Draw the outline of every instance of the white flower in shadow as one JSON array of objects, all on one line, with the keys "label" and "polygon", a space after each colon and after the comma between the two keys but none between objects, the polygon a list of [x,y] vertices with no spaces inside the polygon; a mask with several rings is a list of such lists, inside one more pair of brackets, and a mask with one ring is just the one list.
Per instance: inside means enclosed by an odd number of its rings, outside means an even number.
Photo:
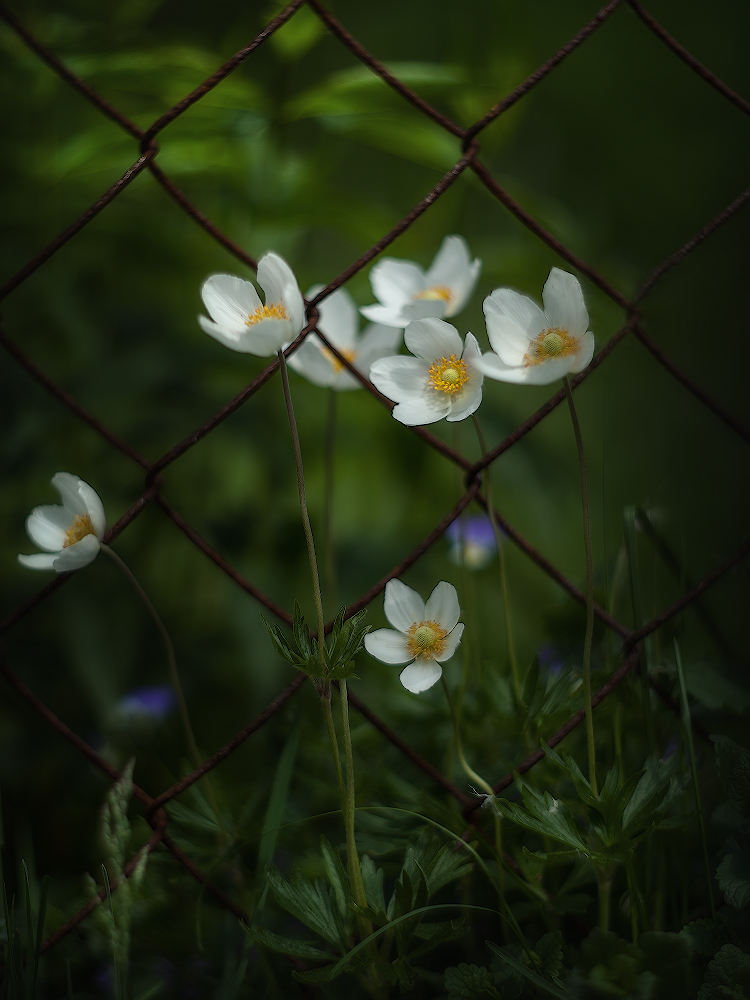
[{"label": "white flower in shadow", "polygon": [[38,570],[54,570],[59,573],[71,571],[84,567],[94,560],[100,551],[100,545],[106,530],[106,518],[101,500],[92,487],[75,475],[65,472],[59,472],[50,480],[60,494],[63,505],[45,505],[34,508],[26,521],[26,531],[32,541],[45,552],[28,555],[18,555],[18,561],[25,567]]}]

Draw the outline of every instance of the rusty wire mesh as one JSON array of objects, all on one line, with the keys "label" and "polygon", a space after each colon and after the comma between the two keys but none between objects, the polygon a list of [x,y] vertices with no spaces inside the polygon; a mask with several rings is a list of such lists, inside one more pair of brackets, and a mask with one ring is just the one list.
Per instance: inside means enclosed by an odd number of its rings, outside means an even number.
[{"label": "rusty wire mesh", "polygon": [[[749,187],[682,246],[663,260],[643,281],[634,299],[629,298],[560,242],[504,190],[479,159],[481,131],[531,91],[622,6],[629,6],[650,32],[711,87],[744,114],[750,114],[750,105],[678,43],[636,0],[611,0],[564,46],[469,128],[458,127],[395,77],[342,26],[318,0],[293,0],[262,32],[144,131],[98,94],[37,40],[10,10],[0,4],[0,16],[42,61],[134,139],[139,151],[134,163],[91,207],[0,287],[0,299],[7,297],[146,170],[200,227],[245,265],[255,268],[255,260],[222,232],[168,178],[158,165],[158,134],[245,61],[304,5],[310,8],[339,42],[410,104],[462,143],[463,156],[402,220],[307,303],[307,326],[284,353],[289,357],[312,331],[381,405],[394,408],[316,328],[317,304],[367,265],[437,201],[465,171],[472,171],[490,194],[562,260],[586,276],[626,314],[622,327],[595,356],[589,368],[570,381],[574,389],[594,373],[624,339],[633,334],[673,378],[746,443],[750,443],[750,430],[676,366],[643,329],[639,305],[661,278],[744,206],[750,197]],[[155,461],[150,461],[90,413],[34,363],[0,328],[0,341],[17,362],[69,410],[145,471],[144,491],[105,536],[107,543],[118,537],[149,504],[156,503],[198,549],[240,587],[282,621],[291,624],[291,616],[236,569],[197,532],[162,495],[161,473],[258,392],[276,373],[279,361],[273,361],[223,408]],[[134,784],[134,791],[154,832],[123,871],[126,878],[143,852],[162,844],[226,908],[242,919],[248,915],[214,883],[170,837],[164,806],[227,758],[279,711],[304,683],[305,675],[300,673],[248,725],[187,776],[155,796]],[[481,472],[526,435],[565,399],[562,389],[475,464],[420,426],[411,430],[458,467],[465,476],[464,494],[414,550],[347,608],[348,617],[364,607],[383,591],[386,584],[413,565],[472,501],[488,509],[481,487]],[[630,671],[638,667],[641,642],[693,602],[750,552],[750,540],[746,540],[705,578],[642,627],[632,630],[600,607],[594,607],[599,621],[623,640],[623,661],[593,698],[594,707],[601,703]],[[352,692],[348,696],[360,713],[434,782],[459,802],[466,820],[477,825],[480,801],[465,794],[449,778],[412,748]],[[12,689],[48,724],[113,780],[121,773],[54,714],[10,669],[0,644],[0,670]],[[586,603],[583,593],[541,554],[496,510],[497,521],[518,549],[579,603]],[[70,579],[71,573],[58,576],[0,622],[0,635],[32,612]],[[105,889],[43,942],[45,951],[59,941],[96,908]],[[553,747],[584,720],[583,708],[546,740]],[[512,768],[523,774],[544,756],[539,749]],[[513,782],[512,772],[498,779],[494,787],[498,794]],[[670,697],[651,680],[652,685],[667,702]]]}]

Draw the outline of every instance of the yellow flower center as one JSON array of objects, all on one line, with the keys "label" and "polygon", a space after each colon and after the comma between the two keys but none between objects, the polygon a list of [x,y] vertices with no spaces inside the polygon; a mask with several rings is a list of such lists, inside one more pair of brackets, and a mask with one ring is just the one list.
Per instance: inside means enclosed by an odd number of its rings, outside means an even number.
[{"label": "yellow flower center", "polygon": [[263,320],[270,319],[288,320],[289,316],[283,303],[275,303],[277,304],[259,306],[253,313],[249,314],[245,324],[247,326],[251,326]]},{"label": "yellow flower center", "polygon": [[[336,375],[346,368],[337,357],[327,348],[321,348],[322,352],[333,368]],[[356,356],[356,351],[349,349],[338,349],[340,354],[349,362],[353,363]]]},{"label": "yellow flower center", "polygon": [[533,366],[555,358],[570,356],[576,353],[578,346],[578,341],[565,330],[560,328],[550,328],[540,332],[531,343],[528,351],[523,358],[525,367]]},{"label": "yellow flower center", "polygon": [[66,532],[63,548],[66,548],[80,541],[87,535],[96,533],[90,518],[88,515],[76,515],[70,527]]},{"label": "yellow flower center", "polygon": [[469,379],[469,372],[466,363],[452,354],[449,358],[443,357],[435,361],[429,368],[428,384],[436,390],[451,394],[458,392]]},{"label": "yellow flower center", "polygon": [[449,304],[452,301],[453,295],[450,289],[445,286],[434,286],[417,294],[414,298],[418,300],[444,301]]},{"label": "yellow flower center", "polygon": [[434,620],[416,622],[412,625],[407,634],[407,646],[410,654],[415,658],[430,659],[440,655],[444,651],[448,632],[444,629]]}]

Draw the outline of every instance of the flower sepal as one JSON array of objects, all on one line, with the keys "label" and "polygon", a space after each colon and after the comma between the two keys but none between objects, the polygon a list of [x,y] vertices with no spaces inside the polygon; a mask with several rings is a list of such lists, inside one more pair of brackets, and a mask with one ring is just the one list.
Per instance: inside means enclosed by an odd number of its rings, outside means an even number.
[{"label": "flower sepal", "polygon": [[320,658],[317,638],[312,636],[299,604],[295,600],[292,629],[294,644],[290,642],[278,626],[269,622],[261,615],[265,627],[277,652],[292,665],[316,680],[344,680],[357,676],[354,672],[354,657],[363,647],[364,638],[373,626],[360,624],[366,613],[365,609],[345,620],[346,606],[342,607],[334,622],[330,636],[323,644],[323,665]]}]

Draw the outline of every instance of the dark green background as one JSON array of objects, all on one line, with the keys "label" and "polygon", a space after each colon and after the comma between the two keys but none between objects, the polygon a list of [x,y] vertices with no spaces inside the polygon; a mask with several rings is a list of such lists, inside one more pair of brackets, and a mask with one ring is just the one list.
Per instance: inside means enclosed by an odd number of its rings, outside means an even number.
[{"label": "dark green background", "polygon": [[[256,256],[272,248],[287,258],[303,287],[330,280],[394,225],[460,156],[459,143],[420,115],[363,67],[304,10],[240,68],[159,136],[161,168],[231,237]],[[624,4],[605,25],[530,94],[480,136],[481,156],[500,183],[563,242],[630,296],[653,267],[722,210],[746,185],[748,123],[743,115],[675,58]],[[146,173],[3,304],[5,330],[42,368],[133,446],[155,459],[234,396],[266,362],[224,350],[198,329],[199,285],[213,271],[252,276],[197,226]],[[645,505],[695,581],[711,570],[747,533],[746,448],[632,340],[625,341],[577,394],[590,468],[598,590],[612,583],[625,504]],[[159,638],[125,582],[102,557],[6,636],[8,662],[57,713],[119,765],[135,751],[137,780],[152,793],[172,783],[185,764],[177,718],[136,739],[112,726],[115,702],[134,687],[167,681]],[[588,0],[472,3],[337,0],[334,14],[395,73],[460,125],[468,125],[567,41],[596,11]],[[242,727],[291,677],[263,632],[257,606],[194,548],[154,505],[115,543],[171,629],[201,748],[209,753]],[[280,604],[312,610],[289,436],[278,378],[165,473],[164,494],[221,553]],[[1,30],[3,280],[63,230],[137,158],[137,145],[53,73],[4,26]],[[144,128],[255,35],[279,8],[263,3],[89,2],[16,4],[25,24],[107,99]],[[335,503],[341,602],[353,600],[425,535],[459,495],[455,471],[363,392],[340,395]],[[57,470],[75,471],[99,491],[112,524],[142,491],[142,472],[60,406],[6,355],[0,368],[3,488],[0,492],[1,612],[7,613],[47,580],[15,564],[15,553],[34,550],[22,526],[30,507],[54,500],[48,481]],[[21,853],[54,876],[52,902],[68,915],[83,898],[79,872],[99,866],[95,815],[107,784],[7,691],[0,698],[0,769],[10,870]],[[739,214],[663,280],[643,305],[645,326],[657,343],[727,409],[748,420],[747,214]],[[461,233],[485,265],[474,297],[456,324],[487,344],[480,302],[503,283],[538,298],[551,265],[566,265],[515,220],[468,172],[387,253],[429,264],[445,233]],[[499,506],[526,537],[580,586],[584,575],[577,470],[569,417],[562,406],[494,467]],[[275,762],[295,712],[304,712],[304,765],[293,782],[289,819],[337,807],[314,697],[309,691],[220,768],[217,787],[236,811],[246,802],[251,825],[262,822]],[[527,750],[503,739],[502,639],[495,571],[474,575],[473,644],[482,654],[470,684],[477,717],[475,752],[487,776],[505,773]],[[654,0],[650,9],[675,36],[737,91],[748,93],[747,6],[734,0],[705,4]],[[747,568],[739,567],[706,599],[736,655],[722,662],[690,613],[678,624],[695,693],[709,668],[725,683],[711,708],[744,707],[740,686],[747,657]],[[522,664],[547,642],[576,660],[583,615],[555,585],[509,548],[510,585]],[[417,699],[402,690],[395,670],[361,655],[356,691],[435,763],[449,768],[447,727],[439,688]],[[356,719],[363,801],[396,801],[421,776]],[[292,375],[315,526],[322,517],[325,392]],[[487,381],[480,417],[493,444],[541,404],[554,388],[513,387]],[[644,545],[642,575],[649,615],[675,600],[681,591]],[[426,595],[438,580],[463,581],[439,542],[405,578]],[[623,325],[623,313],[583,278],[592,327],[600,347]],[[179,938],[139,944],[146,956],[192,954],[190,927]],[[471,426],[438,425],[433,430],[471,456],[478,454]],[[373,301],[365,270],[347,285],[359,305]],[[613,611],[631,623],[626,579],[621,576]],[[192,913],[196,889],[180,879],[172,887]],[[670,685],[669,634],[655,654]],[[482,713],[484,682],[495,691],[492,711]],[[642,733],[631,733],[633,764],[641,753]],[[379,599],[370,612],[376,627],[384,623]],[[458,659],[446,671],[457,684]]]}]

